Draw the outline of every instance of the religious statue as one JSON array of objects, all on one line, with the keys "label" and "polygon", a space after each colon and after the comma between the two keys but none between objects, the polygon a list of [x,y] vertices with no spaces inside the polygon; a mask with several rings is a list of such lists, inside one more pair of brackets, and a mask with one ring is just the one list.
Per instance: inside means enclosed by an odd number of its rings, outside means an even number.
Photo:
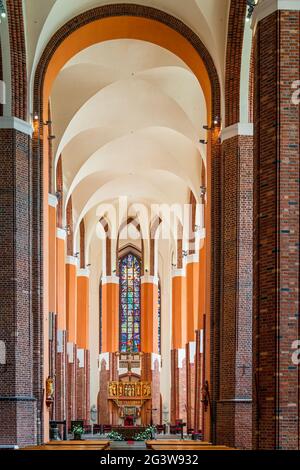
[{"label": "religious statue", "polygon": [[49,376],[46,381],[46,403],[49,407],[52,402],[53,404],[54,398],[54,383],[53,378],[52,378]]}]

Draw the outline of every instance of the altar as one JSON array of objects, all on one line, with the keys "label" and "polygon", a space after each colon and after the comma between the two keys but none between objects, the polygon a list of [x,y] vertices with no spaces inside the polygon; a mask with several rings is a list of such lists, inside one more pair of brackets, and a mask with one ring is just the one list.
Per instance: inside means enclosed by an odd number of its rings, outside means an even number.
[{"label": "altar", "polygon": [[143,426],[114,426],[113,425],[112,430],[118,433],[123,437],[125,441],[128,440],[133,440],[136,435],[141,433],[145,431],[147,427]]},{"label": "altar", "polygon": [[118,426],[119,429],[135,428],[135,434],[141,433],[144,428],[138,425],[140,419],[143,406],[148,400],[151,400],[151,383],[138,380],[139,381],[113,381],[108,384],[108,399],[118,407],[120,419],[124,422],[122,428]]}]

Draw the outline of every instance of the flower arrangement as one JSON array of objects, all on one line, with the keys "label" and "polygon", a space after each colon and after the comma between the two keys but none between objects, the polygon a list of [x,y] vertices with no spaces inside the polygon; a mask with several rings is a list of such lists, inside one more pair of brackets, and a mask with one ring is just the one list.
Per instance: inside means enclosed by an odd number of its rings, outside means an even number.
[{"label": "flower arrangement", "polygon": [[81,440],[82,436],[84,432],[84,430],[82,426],[80,425],[75,425],[72,430],[74,438],[74,440]]},{"label": "flower arrangement", "polygon": [[134,440],[137,441],[144,441],[152,439],[156,431],[156,427],[154,426],[148,426],[144,431],[136,435],[135,434]]},{"label": "flower arrangement", "polygon": [[122,435],[117,432],[113,431],[109,432],[111,433],[106,434],[106,438],[107,438],[113,441],[122,441],[124,440],[122,436]]}]

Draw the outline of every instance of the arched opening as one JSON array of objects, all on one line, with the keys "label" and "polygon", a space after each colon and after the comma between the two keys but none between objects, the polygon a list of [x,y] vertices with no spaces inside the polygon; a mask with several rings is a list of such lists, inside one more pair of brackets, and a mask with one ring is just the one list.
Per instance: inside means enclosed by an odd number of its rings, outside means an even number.
[{"label": "arched opening", "polygon": [[[219,82],[212,60],[201,42],[186,26],[166,15],[162,18],[158,10],[144,8],[132,15],[131,7],[125,5],[120,7],[119,16],[109,13],[106,8],[100,8],[92,11],[89,16],[81,15],[76,22],[72,22],[67,36],[62,28],[48,45],[37,69],[34,92],[34,109],[39,115],[39,121],[35,121],[34,150],[43,155],[43,173],[39,174],[41,187],[48,187],[48,180],[52,177],[48,173],[48,160],[55,157],[49,154],[49,147],[46,143],[49,136],[49,127],[43,125],[48,115],[48,103],[55,81],[63,69],[74,56],[94,45],[114,40],[128,40],[143,41],[167,50],[182,61],[197,79],[205,99],[206,114],[204,120],[213,129],[207,133],[208,142],[206,156],[206,177],[207,195],[205,199],[206,213],[206,246],[210,247],[212,242],[216,248],[213,252],[213,257],[207,256],[202,267],[202,275],[209,278],[203,295],[204,310],[211,320],[210,311],[216,313],[216,309],[210,304],[212,296],[211,285],[216,294],[218,287],[218,281],[211,282],[218,262],[218,227],[216,221],[211,227],[210,216],[211,204],[215,213],[219,210],[219,201],[214,189],[218,186],[219,176],[219,145],[220,119]],[[155,312],[150,328],[142,319],[142,330],[147,328],[158,333],[148,335],[144,342],[141,335],[142,348],[145,352],[141,367],[145,380],[159,383],[160,362],[155,355],[160,355],[162,346],[159,332],[162,327],[159,311],[165,290],[158,286],[154,266],[158,264],[154,260],[151,246],[145,246],[145,256],[143,272],[145,278],[142,284],[142,297],[147,300],[147,311]],[[101,304],[112,308],[111,299],[114,298],[114,312],[119,304],[119,266],[115,256],[117,246],[106,237],[106,254],[112,253],[112,259],[106,256],[106,278],[102,279]],[[83,293],[88,289],[86,266],[93,265],[93,261],[87,251],[93,236],[91,231],[89,211],[93,208],[99,199],[99,193],[97,198],[92,199],[86,207],[82,206],[82,211],[77,221],[77,227],[86,224],[87,233],[85,246],[79,249]],[[108,380],[115,380],[118,366],[114,354],[117,349],[113,344],[109,348],[103,341],[99,362],[104,375],[109,372]],[[43,284],[48,285],[48,278],[54,275],[48,262],[48,238],[50,220],[45,216],[42,223],[45,258]],[[184,270],[187,262],[186,256],[195,254],[186,249],[181,235],[176,241],[178,256],[178,269]],[[152,397],[152,403],[144,412],[143,420],[146,424],[156,418],[151,411],[157,401],[158,421],[161,411],[159,389],[157,395]],[[192,313],[196,330],[202,329],[203,324],[197,308]],[[78,196],[69,191],[64,204],[70,205],[69,201],[72,194],[73,214]],[[206,345],[208,359],[210,349],[210,321],[207,321]],[[211,372],[211,362],[207,359],[205,366],[206,377],[210,380]],[[104,329],[113,327],[103,320],[105,315],[102,308],[102,338]],[[206,436],[210,438],[210,417],[206,415]],[[117,420],[112,407],[106,416],[106,420]],[[180,282],[183,299],[186,294],[184,275]],[[195,270],[200,269],[199,261],[196,257],[188,261],[196,265]],[[62,156],[64,148],[75,136],[69,133],[69,137],[62,146]],[[44,377],[48,372],[48,358],[45,357]],[[78,246],[76,226],[74,232],[74,247]],[[199,182],[192,187],[195,195],[199,189]],[[47,299],[44,299],[44,312],[48,311]],[[44,215],[48,202],[44,196]],[[87,174],[80,177],[88,183]],[[45,406],[45,427],[48,410]],[[148,318],[145,312],[143,318]],[[199,377],[198,389],[201,382]],[[175,280],[178,273],[174,273]],[[57,180],[54,185],[57,189]]]}]

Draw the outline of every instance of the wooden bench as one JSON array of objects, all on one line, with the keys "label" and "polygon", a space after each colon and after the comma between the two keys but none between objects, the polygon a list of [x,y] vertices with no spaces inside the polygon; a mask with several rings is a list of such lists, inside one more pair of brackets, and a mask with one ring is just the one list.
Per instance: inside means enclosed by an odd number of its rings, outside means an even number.
[{"label": "wooden bench", "polygon": [[179,445],[184,446],[191,446],[189,445],[202,447],[203,446],[208,446],[213,445],[209,442],[202,441],[184,440],[170,440],[161,439],[157,440],[152,440],[146,441],[146,444],[147,448],[151,448],[153,445],[158,446],[168,445],[171,446]]},{"label": "wooden bench", "polygon": [[105,446],[87,446],[81,445],[67,446],[69,445],[63,446],[54,446],[46,445],[44,446],[37,446],[27,447],[20,450],[33,451],[75,451],[79,450],[86,451],[102,451],[106,449]]},{"label": "wooden bench", "polygon": [[86,441],[50,441],[49,443],[39,446],[29,446],[21,450],[54,450],[58,451],[65,450],[89,450],[87,451],[93,450],[100,451],[108,449],[110,444],[109,441],[101,441],[90,440]]},{"label": "wooden bench", "polygon": [[182,450],[183,451],[187,450],[200,451],[222,451],[237,450],[235,449],[224,446],[217,446],[209,445],[197,446],[191,444],[189,445],[185,445],[178,444],[174,445],[152,445],[151,450],[156,451],[178,451]]},{"label": "wooden bench", "polygon": [[78,445],[83,446],[81,445],[88,446],[93,446],[98,445],[102,446],[103,444],[107,449],[111,443],[107,440],[85,440],[79,441],[73,440],[69,440],[67,441],[50,441],[44,445],[57,446],[74,446]]}]

